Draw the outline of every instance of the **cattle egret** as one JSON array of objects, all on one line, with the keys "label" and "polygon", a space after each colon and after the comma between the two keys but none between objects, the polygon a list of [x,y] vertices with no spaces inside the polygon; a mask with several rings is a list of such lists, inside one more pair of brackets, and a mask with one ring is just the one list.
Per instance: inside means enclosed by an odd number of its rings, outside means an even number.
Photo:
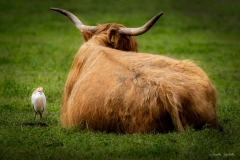
[{"label": "cattle egret", "polygon": [[40,120],[42,123],[42,116],[43,112],[46,107],[46,98],[44,94],[43,89],[42,87],[38,87],[32,94],[31,100],[32,106],[35,112],[34,122],[36,118],[37,113],[38,114],[40,115]]}]

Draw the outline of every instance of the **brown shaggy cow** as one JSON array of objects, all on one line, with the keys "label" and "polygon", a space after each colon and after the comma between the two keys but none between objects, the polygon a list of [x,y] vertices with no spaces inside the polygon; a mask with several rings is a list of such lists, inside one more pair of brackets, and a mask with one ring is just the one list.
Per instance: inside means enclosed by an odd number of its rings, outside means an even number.
[{"label": "brown shaggy cow", "polygon": [[187,125],[197,129],[202,127],[207,124],[208,128],[220,129],[220,127],[216,113],[216,91],[205,72],[195,64],[188,60],[184,60],[180,61],[163,56],[144,53],[136,53],[138,49],[136,40],[132,37],[145,33],[155,23],[162,14],[161,13],[154,17],[142,27],[138,28],[127,28],[119,24],[105,24],[97,26],[85,26],[78,18],[68,11],[56,8],[50,9],[60,12],[72,20],[78,29],[82,32],[85,42],[80,48],[76,55],[71,67],[64,89],[62,100],[61,119],[63,126],[68,127],[90,128],[94,130],[121,133],[143,133],[156,132],[183,131]]}]

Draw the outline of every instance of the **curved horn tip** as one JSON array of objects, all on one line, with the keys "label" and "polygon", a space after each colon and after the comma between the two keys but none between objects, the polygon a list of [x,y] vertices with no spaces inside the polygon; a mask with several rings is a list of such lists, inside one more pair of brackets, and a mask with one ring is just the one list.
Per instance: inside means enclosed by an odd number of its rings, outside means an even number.
[{"label": "curved horn tip", "polygon": [[69,12],[63,9],[51,7],[50,10],[56,11],[61,13],[64,14],[65,12]]},{"label": "curved horn tip", "polygon": [[82,23],[75,15],[68,11],[63,9],[51,7],[50,9],[61,13],[62,14],[68,17],[75,25],[79,30],[84,30],[92,32],[94,32],[98,29],[97,28],[96,26],[87,26]]},{"label": "curved horn tip", "polygon": [[154,17],[160,18],[164,13],[165,12],[161,12],[159,13]]},{"label": "curved horn tip", "polygon": [[51,7],[50,6],[50,10],[55,10],[59,8]]},{"label": "curved horn tip", "polygon": [[66,10],[63,9],[51,7],[50,10],[57,11],[58,12],[62,12]]},{"label": "curved horn tip", "polygon": [[61,8],[50,7],[51,10],[59,10]]},{"label": "curved horn tip", "polygon": [[120,28],[119,31],[122,35],[123,34],[131,36],[137,36],[142,34],[148,31],[157,21],[163,14],[163,12],[161,12],[156,15],[145,24],[142,26],[138,28]]},{"label": "curved horn tip", "polygon": [[165,13],[163,12],[161,12],[157,15],[161,16]]}]

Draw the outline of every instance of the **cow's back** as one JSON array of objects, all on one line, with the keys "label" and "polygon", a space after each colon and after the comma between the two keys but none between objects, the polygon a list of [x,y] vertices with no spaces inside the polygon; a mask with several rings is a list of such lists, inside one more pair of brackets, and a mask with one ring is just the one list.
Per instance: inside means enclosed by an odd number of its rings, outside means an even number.
[{"label": "cow's back", "polygon": [[[164,102],[167,96],[171,96],[179,105],[180,118],[182,119],[184,125],[194,125],[193,121],[206,109],[214,107],[211,101],[215,101],[216,99],[201,103],[201,97],[206,99],[207,93],[215,91],[207,89],[211,84],[206,75],[202,70],[193,63],[189,61],[178,61],[167,57],[145,54],[138,54],[130,52],[119,52],[115,53],[110,49],[105,50],[101,50],[90,56],[83,66],[82,71],[75,83],[67,104],[67,120],[69,126],[75,126],[80,124],[84,128],[88,127],[97,130],[103,130],[111,132],[122,132],[133,133],[137,132],[142,133],[154,131],[161,132],[166,132],[174,129],[169,113],[167,111],[168,104]],[[190,111],[196,116],[187,116],[185,112]],[[196,111],[194,104],[200,107]],[[197,125],[202,125],[201,119]],[[200,90],[196,90],[196,86],[200,87]],[[199,98],[194,97],[199,95]]]}]

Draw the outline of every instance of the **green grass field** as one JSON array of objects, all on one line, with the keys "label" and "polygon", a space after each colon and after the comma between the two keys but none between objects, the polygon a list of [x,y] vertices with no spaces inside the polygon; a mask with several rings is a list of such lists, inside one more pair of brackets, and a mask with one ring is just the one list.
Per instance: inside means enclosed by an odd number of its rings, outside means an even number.
[{"label": "green grass field", "polygon": [[[240,2],[236,0],[220,1],[211,0],[204,2],[199,0],[191,1],[155,0],[151,1],[139,0],[128,1],[124,0],[115,1],[71,0],[65,1],[45,0],[35,0],[31,1],[23,0],[16,1],[12,0],[5,1],[1,0],[0,5],[0,159],[127,159],[240,159],[240,13]],[[62,92],[73,58],[83,41],[82,37],[70,20],[56,12],[50,11],[50,7],[62,8],[70,11],[79,17],[84,24],[91,25],[113,22],[123,24],[128,27],[139,27],[159,12],[165,12],[151,30],[137,38],[139,45],[139,52],[143,52],[164,55],[177,59],[191,59],[204,69],[218,90],[218,115],[225,132],[210,131],[206,129],[199,131],[194,131],[190,129],[183,133],[153,134],[119,134],[109,134],[85,130],[63,129],[59,120]],[[47,101],[47,110],[42,119],[48,126],[44,127],[23,125],[27,123],[33,123],[34,113],[30,103],[31,93],[39,86],[43,86]]]}]

